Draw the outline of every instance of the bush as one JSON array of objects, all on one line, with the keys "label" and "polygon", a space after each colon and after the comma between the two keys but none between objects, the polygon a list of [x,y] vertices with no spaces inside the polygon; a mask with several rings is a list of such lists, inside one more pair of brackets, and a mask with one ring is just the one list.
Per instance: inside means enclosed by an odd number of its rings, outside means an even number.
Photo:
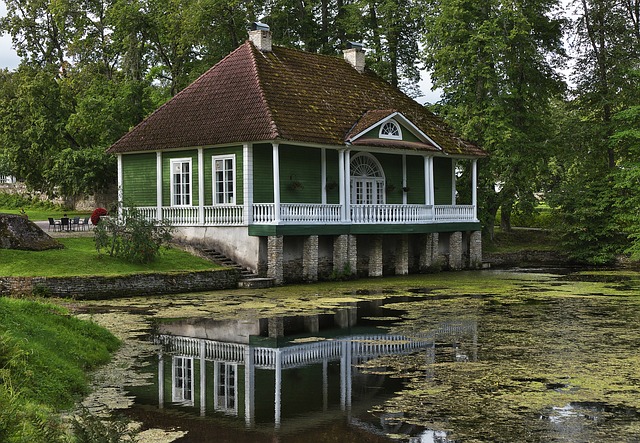
[{"label": "bush", "polygon": [[158,224],[146,219],[141,212],[134,208],[127,210],[125,217],[121,220],[114,219],[104,220],[95,227],[94,231],[96,248],[99,254],[104,250],[111,256],[120,258],[131,263],[150,263],[158,258],[162,246],[167,246],[171,239],[172,227],[165,221]]},{"label": "bush", "polygon": [[94,226],[97,226],[99,222],[101,217],[109,215],[105,208],[97,208],[92,212],[91,217],[91,221]]},{"label": "bush", "polygon": [[31,197],[18,194],[0,193],[0,208],[7,209],[19,209],[23,208],[30,209],[55,210],[57,209],[61,210],[64,209],[62,206],[54,204],[46,200],[41,200],[37,197]]}]

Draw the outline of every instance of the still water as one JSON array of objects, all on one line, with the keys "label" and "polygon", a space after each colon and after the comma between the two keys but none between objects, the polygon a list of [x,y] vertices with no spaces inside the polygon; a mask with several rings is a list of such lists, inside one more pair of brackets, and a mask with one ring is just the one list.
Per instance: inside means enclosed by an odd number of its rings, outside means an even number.
[{"label": "still water", "polygon": [[552,273],[548,271],[485,271],[282,288],[259,292],[188,294],[166,298],[89,303],[83,308],[99,322],[101,315],[116,313],[123,321],[136,317],[138,330],[129,340],[147,343],[136,352],[133,376],[125,389],[131,403],[117,411],[149,428],[182,430],[177,442],[410,442],[414,443],[493,442],[640,442],[640,275],[630,272]]}]

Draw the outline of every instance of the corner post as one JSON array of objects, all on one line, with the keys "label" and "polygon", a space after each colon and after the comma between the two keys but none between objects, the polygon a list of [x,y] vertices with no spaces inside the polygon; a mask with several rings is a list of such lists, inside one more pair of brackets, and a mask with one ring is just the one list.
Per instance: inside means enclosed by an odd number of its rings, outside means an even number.
[{"label": "corner post", "polygon": [[472,197],[473,215],[474,221],[478,221],[477,210],[477,183],[478,179],[477,168],[477,159],[472,159]]},{"label": "corner post", "polygon": [[280,212],[280,178],[279,155],[279,144],[275,143],[272,144],[273,150],[273,182],[274,216],[274,223],[279,224],[281,219]]},{"label": "corner post", "polygon": [[157,208],[156,217],[158,221],[162,221],[163,217],[163,211],[162,204],[163,206],[162,183],[162,152],[157,150],[156,155],[156,204]]},{"label": "corner post", "polygon": [[198,217],[198,222],[200,225],[204,225],[205,218],[204,209],[205,202],[204,193],[204,156],[203,149],[201,146],[198,150],[198,190],[199,194]]},{"label": "corner post", "polygon": [[248,226],[252,223],[253,219],[253,148],[251,144],[243,144],[243,224]]},{"label": "corner post", "polygon": [[122,220],[123,212],[123,203],[124,205],[123,198],[123,163],[122,154],[117,154],[117,168],[118,184],[117,182],[118,190],[118,197],[117,195],[118,203],[118,218]]}]

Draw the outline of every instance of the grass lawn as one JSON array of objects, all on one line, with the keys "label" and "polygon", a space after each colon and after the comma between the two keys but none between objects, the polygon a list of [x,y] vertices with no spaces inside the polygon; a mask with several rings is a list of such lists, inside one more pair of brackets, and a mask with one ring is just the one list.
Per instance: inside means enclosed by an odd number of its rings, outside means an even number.
[{"label": "grass lawn", "polygon": [[[57,219],[61,218],[65,212],[69,218],[78,217],[84,218],[90,216],[92,212],[69,211],[65,211],[61,209],[43,209],[39,208],[35,209],[30,209],[28,208],[24,210],[31,221],[46,221],[50,217]],[[13,214],[20,214],[20,209],[0,209],[0,213]]]},{"label": "grass lawn", "polygon": [[29,277],[42,276],[46,277],[75,276],[98,276],[121,275],[140,273],[209,270],[220,267],[215,264],[175,248],[162,250],[160,258],[155,262],[148,264],[131,264],[111,257],[105,254],[99,256],[96,251],[93,237],[83,237],[81,238],[61,238],[57,239],[66,247],[64,249],[43,251],[40,252],[0,249],[0,276]]}]

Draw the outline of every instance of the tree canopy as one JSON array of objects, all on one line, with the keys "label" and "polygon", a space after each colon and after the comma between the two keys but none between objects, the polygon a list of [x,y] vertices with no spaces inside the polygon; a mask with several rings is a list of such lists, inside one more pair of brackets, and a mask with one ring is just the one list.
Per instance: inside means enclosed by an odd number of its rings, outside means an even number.
[{"label": "tree canopy", "polygon": [[[0,71],[0,171],[10,171],[32,188],[71,195],[96,192],[116,182],[114,160],[105,154],[105,148],[244,41],[248,24],[257,20],[270,24],[275,44],[336,56],[348,41],[362,41],[367,49],[367,65],[392,84],[415,96],[422,67],[429,71],[435,87],[443,91],[440,102],[430,107],[466,138],[486,148],[491,156],[480,163],[480,210],[484,229],[490,234],[499,215],[503,229],[510,229],[511,214],[531,212],[541,198],[555,209],[561,241],[581,259],[601,262],[624,250],[640,258],[640,168],[640,0],[270,0],[88,0],[84,1],[6,0],[7,15],[0,20],[0,30],[10,33],[22,63],[16,71]],[[460,181],[470,176],[463,170]]]}]

